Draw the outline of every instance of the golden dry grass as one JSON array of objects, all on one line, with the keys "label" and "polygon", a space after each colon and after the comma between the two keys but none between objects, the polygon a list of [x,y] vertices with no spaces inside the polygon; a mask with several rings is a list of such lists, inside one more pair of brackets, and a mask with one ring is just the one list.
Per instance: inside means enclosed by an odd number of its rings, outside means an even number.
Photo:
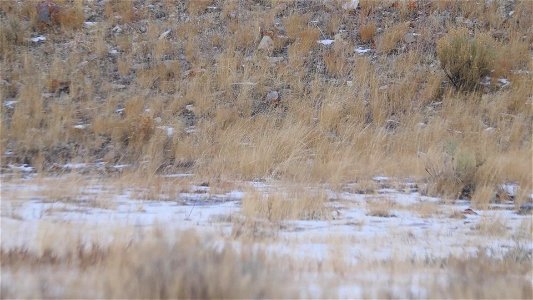
[{"label": "golden dry grass", "polygon": [[[140,201],[137,210],[148,208],[145,200],[179,201],[179,193],[191,191],[191,184],[208,185],[211,193],[223,193],[242,188],[238,184],[248,180],[278,180],[297,188],[266,193],[248,191],[242,201],[242,216],[235,214],[211,221],[227,224],[214,236],[189,232],[175,233],[162,227],[140,232],[136,227],[95,229],[53,222],[39,222],[33,248],[1,248],[1,298],[281,298],[312,297],[335,298],[342,284],[361,286],[363,298],[398,298],[393,286],[411,286],[420,274],[432,274],[417,286],[426,295],[408,294],[399,296],[437,298],[531,298],[531,250],[520,247],[522,240],[531,240],[531,221],[510,235],[506,219],[477,216],[465,218],[462,210],[442,212],[434,202],[402,207],[381,195],[366,203],[341,203],[359,207],[372,217],[394,217],[395,210],[408,210],[422,218],[442,218],[469,228],[478,239],[517,239],[516,247],[500,258],[487,257],[483,248],[473,257],[426,258],[421,261],[351,261],[348,244],[362,241],[332,236],[326,258],[320,261],[293,256],[277,257],[257,247],[287,241],[279,236],[297,234],[296,220],[319,220],[334,224],[342,213],[334,210],[323,187],[339,192],[350,182],[349,192],[375,193],[383,186],[371,178],[376,175],[416,179],[425,193],[449,199],[470,198],[473,209],[486,209],[493,200],[514,200],[516,208],[529,200],[532,189],[532,48],[533,8],[528,0],[513,1],[511,16],[506,1],[477,2],[440,0],[427,2],[360,0],[360,10],[342,10],[343,1],[211,1],[77,1],[57,0],[62,12],[49,24],[39,24],[34,1],[0,1],[0,149],[2,173],[12,165],[29,164],[41,175],[86,172],[95,177],[69,176],[50,182],[43,179],[39,197],[52,204],[49,215],[81,202],[89,208],[114,209],[113,196],[126,193]],[[25,217],[15,209],[34,194],[2,189],[2,217],[16,223]],[[332,274],[333,278],[321,278],[322,295],[303,295],[298,293],[310,274]],[[60,166],[69,163],[105,163],[105,168],[85,171],[69,170]],[[106,181],[113,191],[83,192],[88,180]],[[511,181],[520,187],[516,196],[505,195],[498,186]],[[256,49],[263,35],[274,39],[271,53]],[[340,221],[358,231],[370,225],[356,219]],[[449,78],[452,74],[474,89],[457,89]],[[104,239],[111,235],[113,243],[83,243],[81,237]],[[491,51],[469,61],[473,45]],[[377,270],[378,280],[360,279],[363,270]],[[160,175],[190,172],[190,177],[165,178]],[[372,48],[367,54],[353,52],[359,46]],[[322,39],[335,39],[329,47],[316,42]],[[406,42],[405,33],[415,33],[415,42]],[[44,35],[47,41],[33,42],[29,38]],[[267,101],[273,90],[280,96],[274,101]],[[401,231],[409,242],[415,234]],[[485,75],[490,76],[485,86],[479,84]],[[118,172],[116,165],[128,166]]]},{"label": "golden dry grass", "polygon": [[[162,229],[154,229],[149,238],[136,242],[134,246],[127,243],[115,242],[107,246],[98,245],[88,246],[75,241],[62,250],[54,245],[36,253],[24,249],[0,250],[2,268],[13,270],[16,278],[17,270],[30,268],[33,272],[26,282],[27,288],[23,290],[17,285],[2,285],[2,297],[8,298],[23,295],[27,297],[55,297],[77,298],[81,297],[108,298],[185,298],[242,298],[287,297],[295,294],[286,286],[281,286],[282,281],[270,277],[276,272],[275,264],[267,266],[264,254],[251,251],[236,252],[229,246],[220,251],[208,245],[207,240],[194,232],[178,233],[174,243],[168,243],[159,232]],[[81,278],[66,280],[57,273],[58,277],[51,277],[45,272],[50,269],[77,273]],[[45,287],[57,280],[61,280],[65,284],[60,291]],[[41,288],[37,288],[40,282],[48,282]],[[93,287],[99,287],[96,291]]]},{"label": "golden dry grass", "polygon": [[361,26],[359,33],[361,41],[364,42],[369,42],[374,38],[377,29],[375,23],[369,23]]},{"label": "golden dry grass", "polygon": [[295,190],[288,193],[290,194],[280,194],[264,195],[260,193],[249,193],[243,198],[242,205],[243,214],[248,217],[255,218],[262,218],[271,221],[294,220],[326,220],[331,218],[331,210],[326,205],[327,197],[325,192]]},{"label": "golden dry grass", "polygon": [[[388,2],[361,1],[361,10],[350,15],[338,5],[327,5],[308,1],[302,8],[291,2],[263,1],[253,7],[229,0],[218,10],[214,1],[189,1],[181,5],[165,2],[163,12],[131,1],[111,1],[102,6],[75,1],[58,1],[67,17],[63,22],[42,31],[32,25],[33,7],[29,3],[3,2],[1,19],[2,101],[18,101],[11,108],[2,105],[1,151],[12,151],[16,156],[3,159],[1,163],[28,163],[40,171],[51,171],[54,163],[104,161],[109,164],[129,164],[140,173],[190,172],[210,178],[250,179],[272,177],[289,181],[337,184],[356,179],[367,179],[376,174],[423,177],[430,182],[428,193],[456,197],[472,197],[477,186],[495,187],[505,181],[518,182],[524,191],[531,190],[531,92],[529,30],[531,7],[519,1],[510,22],[498,18],[498,3],[483,11],[467,3],[442,1],[415,8],[436,15],[430,18],[405,21],[413,8],[408,4],[396,6]],[[477,27],[479,34],[495,48],[490,87],[474,92],[457,92],[445,75],[446,61],[456,59],[450,51],[442,61],[435,53],[442,53],[447,43],[458,25],[443,21],[445,12],[461,18],[478,18],[492,27]],[[272,35],[275,45],[271,58],[256,50],[262,34]],[[355,54],[352,50],[356,45],[376,40],[376,56]],[[90,16],[82,9],[102,11],[94,28],[84,28],[79,20]],[[403,37],[407,31],[420,33],[415,44],[406,44]],[[38,34],[45,34],[48,40],[39,45],[27,39]],[[331,48],[318,44],[316,40],[337,36]],[[168,21],[170,10],[189,19],[173,22]],[[266,101],[269,91],[277,91],[280,96],[274,104]],[[500,89],[499,77],[508,78],[512,84]],[[483,73],[475,73],[469,81],[476,82]],[[390,10],[383,18],[381,11]]]}]

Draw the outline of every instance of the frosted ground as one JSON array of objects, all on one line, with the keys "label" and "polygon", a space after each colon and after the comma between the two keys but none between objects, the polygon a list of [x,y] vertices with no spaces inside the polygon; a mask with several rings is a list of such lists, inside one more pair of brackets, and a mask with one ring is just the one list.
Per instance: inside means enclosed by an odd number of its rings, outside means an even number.
[{"label": "frosted ground", "polygon": [[[519,214],[511,202],[493,204],[486,210],[475,210],[474,214],[468,214],[469,202],[461,200],[451,201],[421,195],[415,183],[378,176],[373,179],[376,189],[372,192],[363,193],[347,185],[338,193],[324,187],[304,187],[311,193],[319,190],[327,192],[327,206],[331,216],[325,220],[285,220],[273,222],[244,216],[241,210],[242,199],[249,193],[272,194],[290,188],[278,182],[246,182],[237,184],[238,189],[222,191],[192,184],[176,192],[174,197],[142,196],[142,191],[92,180],[67,178],[72,175],[60,177],[41,178],[29,176],[21,179],[2,178],[1,225],[2,252],[12,249],[24,249],[38,253],[52,242],[54,249],[61,249],[61,244],[80,239],[84,245],[106,245],[118,238],[127,241],[139,240],[155,228],[162,229],[171,240],[175,232],[190,229],[209,236],[212,247],[233,247],[238,250],[245,245],[288,261],[305,263],[307,270],[298,276],[301,283],[299,294],[303,297],[337,296],[348,297],[379,296],[379,291],[365,289],[366,285],[381,283],[388,286],[395,297],[426,297],[427,270],[402,275],[401,266],[395,271],[383,265],[389,261],[398,265],[404,262],[433,262],[454,257],[476,257],[480,255],[498,259],[513,255],[524,255],[530,257],[533,250],[530,214]],[[76,193],[61,196],[64,186],[54,193],[49,188],[77,183]],[[2,269],[2,285],[7,286],[18,278],[7,268]],[[188,178],[187,174],[180,174],[162,179],[170,181]],[[432,276],[446,284],[447,276],[439,276],[437,268]],[[362,270],[360,266],[373,266]],[[331,266],[327,270],[322,265]],[[527,275],[531,279],[531,269]]]}]

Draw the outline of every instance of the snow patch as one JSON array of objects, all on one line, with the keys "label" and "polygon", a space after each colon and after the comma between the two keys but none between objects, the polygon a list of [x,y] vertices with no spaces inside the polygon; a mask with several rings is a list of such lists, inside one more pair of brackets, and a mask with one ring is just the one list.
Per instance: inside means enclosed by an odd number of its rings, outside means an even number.
[{"label": "snow patch", "polygon": [[46,41],[46,37],[45,37],[41,35],[41,36],[34,37],[30,39],[33,42],[37,43],[41,42]]},{"label": "snow patch", "polygon": [[359,47],[355,49],[355,53],[356,52],[359,54],[364,54],[369,52],[372,50],[369,48]]},{"label": "snow patch", "polygon": [[356,10],[358,6],[359,2],[359,0],[349,0],[349,1],[343,4],[342,7],[343,9],[348,10]]},{"label": "snow patch", "polygon": [[335,40],[327,39],[323,39],[325,40],[320,40],[316,42],[323,45],[331,45],[334,41]]}]

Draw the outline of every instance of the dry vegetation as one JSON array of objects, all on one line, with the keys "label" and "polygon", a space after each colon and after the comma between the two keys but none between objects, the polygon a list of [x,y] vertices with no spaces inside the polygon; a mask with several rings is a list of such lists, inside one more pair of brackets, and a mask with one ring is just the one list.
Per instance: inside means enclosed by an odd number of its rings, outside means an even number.
[{"label": "dry vegetation", "polygon": [[[25,297],[30,298],[146,298],[154,299],[167,298],[173,299],[192,298],[198,299],[219,298],[293,298],[299,295],[301,280],[306,280],[305,274],[313,270],[344,275],[338,278],[361,286],[364,298],[382,298],[395,297],[393,286],[417,286],[402,297],[417,298],[429,295],[436,297],[471,298],[530,299],[532,295],[531,284],[526,278],[531,271],[529,264],[531,260],[526,251],[518,246],[501,259],[495,259],[485,254],[484,249],[478,249],[477,257],[450,257],[446,259],[433,259],[429,257],[422,261],[389,260],[382,262],[370,261],[350,264],[342,259],[343,255],[332,255],[332,259],[324,262],[310,260],[302,262],[292,257],[277,257],[255,249],[244,243],[237,252],[229,242],[222,247],[213,243],[214,237],[201,235],[193,231],[171,232],[158,228],[150,229],[143,232],[114,228],[114,239],[112,243],[93,242],[87,243],[75,238],[75,231],[58,224],[43,226],[41,238],[47,241],[57,239],[54,243],[44,242],[36,250],[20,249],[0,250],[1,267],[11,282],[23,281],[24,285],[14,284],[8,285],[2,280],[1,293],[3,298]],[[325,279],[325,288],[319,298],[345,297],[334,291],[341,284]],[[362,276],[369,268],[383,273],[383,277],[370,279]],[[498,233],[498,229],[490,228],[488,234]],[[331,254],[341,254],[342,250],[338,247]],[[54,288],[56,282],[61,282],[61,289]],[[421,295],[416,290],[425,291]]]},{"label": "dry vegetation", "polygon": [[243,199],[242,208],[243,214],[247,217],[268,219],[270,221],[277,221],[290,219],[297,220],[326,220],[331,218],[331,213],[325,205],[327,198],[325,192],[301,191],[293,191],[285,194],[264,195],[260,193],[250,193]]},{"label": "dry vegetation", "polygon": [[[342,9],[347,0],[284,1],[280,0],[133,0],[88,1],[76,0],[31,1],[0,1],[0,152],[2,173],[21,165],[32,167],[38,174],[59,175],[78,170],[65,164],[85,164],[96,166],[82,171],[105,179],[113,177],[113,184],[120,189],[131,189],[134,198],[144,200],[171,200],[189,188],[192,182],[228,193],[238,181],[271,179],[299,185],[326,186],[336,191],[355,181],[361,193],[374,193],[378,186],[371,178],[378,175],[416,179],[425,194],[451,199],[471,199],[474,209],[487,209],[493,202],[513,200],[517,208],[532,197],[533,78],[533,6],[529,1],[361,0],[357,10]],[[198,236],[187,233],[172,242],[155,237],[134,247],[126,243],[79,250],[86,246],[72,242],[66,256],[45,249],[39,253],[30,253],[25,249],[1,250],[2,268],[14,269],[13,276],[23,276],[28,270],[64,268],[82,277],[68,282],[64,295],[45,289],[47,272],[32,273],[30,288],[22,290],[2,285],[1,297],[259,298],[301,296],[282,283],[284,271],[297,273],[320,266],[282,265],[258,252],[208,249]],[[495,260],[483,256],[397,267],[412,270],[436,271],[447,265],[449,283],[462,282],[465,286],[451,288],[432,281],[425,286],[433,297],[531,297],[530,283],[507,281],[509,274],[531,272],[523,266],[532,260],[518,256]],[[284,220],[333,220],[334,214],[325,191],[302,188],[270,194],[248,191],[242,201],[243,218],[232,220],[234,239],[271,237]],[[80,177],[72,176],[56,185],[43,183],[42,195],[48,201],[78,202],[83,196]],[[393,217],[394,202],[378,196],[366,206],[368,216]],[[475,229],[490,238],[506,233],[505,220],[486,220]],[[434,202],[405,208],[429,218],[441,213]],[[90,207],[109,208],[111,195],[103,194],[86,200]],[[501,191],[502,183],[516,183],[520,191],[513,196]],[[193,174],[191,178],[161,178],[176,173]],[[266,36],[271,40],[266,48],[258,49]],[[449,218],[463,218],[461,211],[453,211]],[[394,262],[379,267],[386,269],[404,263]],[[372,294],[368,297],[395,297],[388,294]],[[330,45],[322,44],[318,40],[334,40]],[[18,191],[1,192],[4,198]],[[152,289],[142,290],[146,282]]]},{"label": "dry vegetation", "polygon": [[[9,286],[2,284],[1,293],[3,298],[23,297],[36,298],[145,298],[154,299],[167,298],[171,299],[246,298],[269,298],[290,297],[291,293],[287,285],[279,285],[284,278],[277,276],[273,279],[272,274],[277,271],[275,260],[270,263],[265,254],[249,250],[237,252],[230,247],[219,250],[214,246],[204,246],[209,242],[194,232],[176,233],[175,242],[170,243],[167,237],[162,235],[160,228],[147,233],[148,239],[131,243],[115,242],[109,245],[87,245],[78,240],[44,247],[36,252],[20,249],[14,249],[0,252],[2,268],[14,270],[10,275],[17,278],[29,270],[33,273],[30,278],[26,277],[26,289],[18,290],[21,286]],[[57,277],[47,273],[51,269],[69,272],[76,277],[66,280],[56,271]],[[58,280],[65,283],[60,291],[47,287]]]},{"label": "dry vegetation", "polygon": [[[34,2],[3,1],[1,8],[2,102],[2,164],[26,163],[42,171],[53,171],[52,165],[70,162],[103,162],[107,164],[131,164],[138,172],[151,174],[185,170],[202,176],[243,179],[272,177],[290,181],[338,183],[375,174],[427,177],[431,183],[430,193],[452,196],[471,196],[478,185],[493,186],[505,181],[514,181],[531,190],[531,18],[531,5],[518,1],[510,16],[506,2],[478,5],[460,1],[410,2],[363,2],[355,12],[344,11],[338,1],[293,2],[265,1],[256,5],[249,1],[160,1],[109,1],[103,5],[78,1],[56,1],[48,22],[42,22]],[[264,35],[273,37],[273,53],[255,50]],[[362,56],[353,51],[356,46],[375,41],[376,52]],[[269,92],[276,91],[280,100],[271,105],[266,99]],[[331,47],[316,43],[322,37],[336,40]],[[42,33],[48,40],[34,43],[28,39]],[[511,81],[501,89],[500,78]],[[96,23],[83,24],[83,19]]]}]

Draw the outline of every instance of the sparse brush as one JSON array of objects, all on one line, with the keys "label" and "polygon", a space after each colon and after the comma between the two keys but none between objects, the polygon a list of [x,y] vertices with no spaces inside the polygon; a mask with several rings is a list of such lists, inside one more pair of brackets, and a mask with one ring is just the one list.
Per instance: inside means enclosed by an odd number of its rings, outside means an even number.
[{"label": "sparse brush", "polygon": [[494,78],[496,80],[502,77],[509,77],[513,71],[527,69],[531,59],[529,52],[527,43],[523,41],[523,38],[514,35],[509,38],[509,42],[496,45],[494,67],[491,74]]},{"label": "sparse brush", "polygon": [[480,186],[482,187],[477,187],[472,197],[472,202],[476,208],[484,209],[488,209],[490,203],[492,202],[495,195],[494,188],[490,186]]},{"label": "sparse brush", "polygon": [[408,206],[408,210],[416,212],[421,218],[428,218],[434,216],[438,211],[438,204],[431,202],[421,202],[410,206]]},{"label": "sparse brush", "polygon": [[503,236],[510,235],[511,233],[508,228],[504,219],[497,217],[489,217],[485,216],[481,218],[478,224],[473,227],[478,230],[483,234],[491,236]]},{"label": "sparse brush", "polygon": [[236,47],[239,49],[248,50],[252,48],[255,44],[257,42],[258,38],[259,29],[254,26],[250,24],[240,24],[238,28],[235,33],[236,37]]},{"label": "sparse brush", "polygon": [[305,29],[307,28],[308,16],[305,15],[293,14],[289,16],[284,20],[285,29],[289,38],[293,40],[296,40]]},{"label": "sparse brush", "polygon": [[326,33],[330,34],[328,35],[333,35],[338,32],[339,28],[343,21],[341,16],[336,15],[332,15],[329,20],[326,27]]},{"label": "sparse brush", "polygon": [[[115,16],[118,18],[121,23],[128,23],[133,21],[135,16],[134,15],[134,7],[132,1],[124,0],[117,0],[113,1],[109,1],[105,3],[104,10],[104,14],[109,20]],[[111,21],[116,23],[116,19]]]},{"label": "sparse brush", "polygon": [[402,23],[394,25],[390,28],[386,29],[382,36],[378,39],[376,47],[379,52],[387,54],[395,50],[398,42],[400,42],[407,32],[409,28],[409,24],[408,22]]},{"label": "sparse brush", "polygon": [[440,158],[427,159],[425,170],[430,176],[430,187],[429,185],[430,194],[443,195],[454,198],[459,197],[471,198],[480,180],[476,175],[479,171],[481,166],[486,162],[481,154],[467,148],[458,146],[456,141],[450,140],[444,144],[444,153],[440,154]]},{"label": "sparse brush", "polygon": [[[339,186],[348,181],[367,179],[377,173],[401,176],[429,176],[431,194],[472,197],[475,186],[496,186],[503,181],[517,181],[525,193],[531,189],[531,149],[530,71],[528,6],[521,2],[505,24],[499,24],[493,6],[487,7],[487,13],[471,4],[449,1],[416,8],[432,10],[432,16],[403,23],[394,2],[361,1],[355,16],[342,9],[342,1],[322,5],[319,17],[296,2],[264,1],[250,5],[237,1],[213,2],[208,11],[206,1],[164,2],[162,12],[158,5],[148,8],[136,1],[108,1],[101,6],[106,20],[78,28],[83,16],[90,18],[97,4],[54,0],[65,11],[74,10],[64,25],[74,24],[80,34],[59,29],[57,24],[44,26],[46,41],[31,42],[27,31],[36,17],[35,2],[2,2],[2,48],[4,52],[0,84],[2,99],[1,151],[13,152],[8,162],[33,164],[37,168],[71,160],[118,162],[135,165],[138,172],[160,172],[174,168],[209,176],[245,179],[272,177],[287,181],[327,183]],[[482,74],[472,66],[484,62],[485,45],[495,42],[488,34],[496,36],[494,64],[487,63],[493,83],[487,93],[457,93],[445,87],[435,54],[444,55],[443,66],[465,68],[470,74],[456,76],[474,86]],[[453,19],[475,18],[476,35],[471,38],[465,30],[451,30],[435,48],[435,36],[448,30],[443,14]],[[274,48],[270,58],[255,52],[260,33],[274,38]],[[353,33],[359,34],[360,42],[376,42],[377,52],[354,54]],[[408,29],[420,34],[414,47],[404,47],[401,41]],[[464,154],[449,153],[442,141],[454,141]],[[316,40],[334,36],[336,40],[331,46],[319,45]],[[279,94],[275,102],[265,101],[270,91]],[[384,10],[390,15],[383,19],[374,17]],[[499,28],[486,28],[478,24],[491,24]],[[455,39],[462,54],[453,49]],[[468,62],[473,52],[478,62]],[[378,26],[384,32],[375,36]],[[181,17],[170,20],[171,13]]]},{"label": "sparse brush", "polygon": [[307,54],[309,51],[318,46],[317,41],[319,39],[320,35],[320,29],[316,28],[309,27],[300,32],[299,36],[296,41],[297,45],[302,49],[300,49],[303,55]]},{"label": "sparse brush", "polygon": [[[104,246],[97,244],[91,247],[80,241],[71,241],[63,251],[58,251],[57,246],[53,245],[40,253],[31,252],[26,249],[1,250],[0,254],[3,270],[22,267],[34,270],[26,282],[24,295],[42,298],[96,297],[111,298],[200,298],[204,299],[217,298],[275,298],[294,297],[287,283],[279,275],[272,277],[277,271],[278,264],[267,262],[266,255],[248,248],[237,251],[230,245],[216,246],[207,239],[192,231],[176,233],[175,242],[169,243],[157,228],[150,232],[150,238],[134,242],[125,242],[119,237],[110,245]],[[40,272],[41,268],[53,268],[57,270],[75,270],[84,276],[83,284],[60,277],[52,277],[44,272]],[[2,296],[15,297],[21,294],[20,286],[2,286]],[[39,282],[50,279],[61,281],[62,288],[58,290],[47,285],[41,288],[33,287]],[[62,242],[58,243],[56,238],[54,244],[63,244],[65,236],[61,236]],[[56,235],[51,234],[50,239]],[[54,276],[62,272],[56,272]]]},{"label": "sparse brush", "polygon": [[350,69],[350,64],[348,61],[350,47],[346,47],[342,45],[334,45],[333,49],[326,52],[323,56],[324,62],[326,66],[326,69],[331,76],[341,77],[346,76]]},{"label": "sparse brush", "polygon": [[82,6],[81,1],[78,1],[78,4],[72,7],[65,8],[59,11],[58,18],[58,22],[61,27],[65,29],[80,29],[82,26],[85,19]]},{"label": "sparse brush", "polygon": [[367,212],[369,216],[380,217],[392,217],[396,216],[390,211],[396,206],[394,202],[392,200],[384,198],[378,198],[370,200],[367,203]]},{"label": "sparse brush", "polygon": [[19,45],[23,44],[24,40],[24,29],[20,19],[15,16],[8,16],[7,18],[3,18],[0,24],[0,39],[3,45],[0,49],[5,52],[5,48],[9,45]]},{"label": "sparse brush", "polygon": [[212,0],[189,0],[187,7],[188,12],[193,15],[197,15],[205,11],[210,4],[211,6]]},{"label": "sparse brush", "polygon": [[290,192],[286,194],[282,193],[271,195],[263,195],[259,193],[248,193],[243,200],[243,212],[245,216],[259,218],[264,218],[270,221],[297,220],[315,220],[330,219],[329,209],[325,205],[327,198],[325,192],[311,192],[313,191],[303,192],[299,192]]},{"label": "sparse brush", "polygon": [[473,37],[470,37],[468,31],[464,29],[454,29],[438,41],[437,46],[437,55],[444,71],[449,80],[457,89],[470,91],[478,89],[482,78],[489,75],[494,66],[495,59],[494,46],[494,41],[486,34],[480,33]]},{"label": "sparse brush", "polygon": [[373,40],[377,30],[376,25],[374,22],[370,22],[361,26],[359,30],[359,35],[362,42],[367,43]]}]

